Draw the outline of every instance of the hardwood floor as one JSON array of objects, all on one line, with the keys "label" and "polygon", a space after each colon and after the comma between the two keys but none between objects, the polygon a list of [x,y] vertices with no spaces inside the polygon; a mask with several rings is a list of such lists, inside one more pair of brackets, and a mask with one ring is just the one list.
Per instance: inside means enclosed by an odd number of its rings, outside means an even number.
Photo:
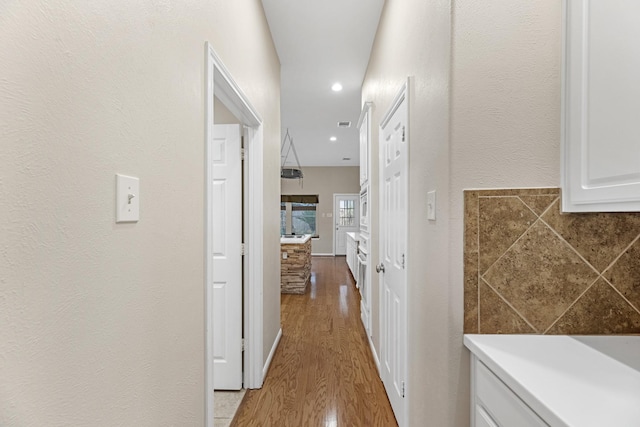
[{"label": "hardwood floor", "polygon": [[305,295],[282,295],[282,319],[283,335],[262,389],[258,390],[248,390],[232,424],[236,427],[255,426],[335,427],[348,426],[384,427],[398,426],[377,371],[360,317],[358,292],[349,272],[344,257],[313,257],[311,283]]}]

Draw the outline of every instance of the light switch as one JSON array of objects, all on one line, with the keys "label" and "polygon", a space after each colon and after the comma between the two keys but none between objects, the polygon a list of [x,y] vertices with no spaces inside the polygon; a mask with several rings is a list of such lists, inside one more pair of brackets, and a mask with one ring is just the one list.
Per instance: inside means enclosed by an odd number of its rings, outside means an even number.
[{"label": "light switch", "polygon": [[139,178],[116,174],[116,223],[127,222],[137,222],[139,218],[140,197],[139,190]]},{"label": "light switch", "polygon": [[427,193],[427,219],[430,220],[436,220],[436,191],[434,190]]}]

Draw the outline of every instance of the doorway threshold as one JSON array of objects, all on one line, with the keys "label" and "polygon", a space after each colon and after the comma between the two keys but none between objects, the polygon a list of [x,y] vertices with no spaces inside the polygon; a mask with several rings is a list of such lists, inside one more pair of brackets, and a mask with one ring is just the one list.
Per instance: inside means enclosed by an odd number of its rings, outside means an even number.
[{"label": "doorway threshold", "polygon": [[246,390],[242,389],[238,391],[214,391],[214,427],[229,427],[244,397]]}]

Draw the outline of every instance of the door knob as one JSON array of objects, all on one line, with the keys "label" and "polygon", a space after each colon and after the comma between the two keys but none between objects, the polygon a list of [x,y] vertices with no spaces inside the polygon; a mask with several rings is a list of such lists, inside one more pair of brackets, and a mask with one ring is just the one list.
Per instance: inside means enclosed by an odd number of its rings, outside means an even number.
[{"label": "door knob", "polygon": [[381,263],[376,266],[376,272],[378,273],[382,272],[383,274],[385,271],[385,267],[383,263]]}]

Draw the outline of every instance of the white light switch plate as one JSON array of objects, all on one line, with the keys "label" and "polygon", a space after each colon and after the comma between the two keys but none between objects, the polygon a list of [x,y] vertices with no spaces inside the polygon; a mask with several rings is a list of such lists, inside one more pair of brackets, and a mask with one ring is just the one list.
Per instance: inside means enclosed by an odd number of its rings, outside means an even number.
[{"label": "white light switch plate", "polygon": [[127,222],[137,222],[139,219],[140,197],[139,190],[139,178],[116,174],[116,223]]},{"label": "white light switch plate", "polygon": [[434,190],[427,193],[427,219],[430,220],[436,220],[436,191]]}]

